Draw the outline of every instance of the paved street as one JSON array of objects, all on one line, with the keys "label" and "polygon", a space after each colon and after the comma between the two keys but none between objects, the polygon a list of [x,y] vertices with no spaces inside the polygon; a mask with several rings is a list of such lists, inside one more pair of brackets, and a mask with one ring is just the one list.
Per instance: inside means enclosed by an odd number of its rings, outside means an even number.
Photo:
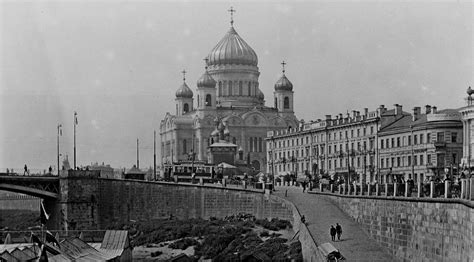
[{"label": "paved street", "polygon": [[[368,235],[364,232],[360,226],[346,214],[336,206],[319,196],[315,194],[302,193],[302,189],[298,187],[277,187],[275,194],[290,201],[296,205],[301,214],[305,216],[308,228],[316,241],[318,245],[323,243],[330,242],[337,248],[348,261],[395,261],[391,255],[387,252],[373,240],[369,239]],[[330,226],[337,222],[342,226],[343,230],[341,241],[331,242],[331,237],[329,233]],[[287,191],[287,197],[285,197],[285,191]]]}]

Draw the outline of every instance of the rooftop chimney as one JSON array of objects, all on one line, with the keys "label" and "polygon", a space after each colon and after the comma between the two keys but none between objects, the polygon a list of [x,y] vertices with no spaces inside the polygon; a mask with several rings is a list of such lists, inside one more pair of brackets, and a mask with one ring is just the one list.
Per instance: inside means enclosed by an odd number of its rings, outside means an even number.
[{"label": "rooftop chimney", "polygon": [[396,104],[394,104],[395,110],[395,115],[397,116],[402,115],[402,105]]},{"label": "rooftop chimney", "polygon": [[437,107],[436,106],[432,106],[432,112],[433,114],[437,114]]},{"label": "rooftop chimney", "polygon": [[354,118],[357,116],[357,111],[356,110],[352,110],[353,119]]},{"label": "rooftop chimney", "polygon": [[368,116],[368,108],[364,108],[364,115],[367,116]]},{"label": "rooftop chimney", "polygon": [[427,114],[431,113],[431,106],[429,105],[425,105],[425,114]]},{"label": "rooftop chimney", "polygon": [[326,116],[326,120],[331,120],[331,115],[326,115],[325,118]]},{"label": "rooftop chimney", "polygon": [[418,119],[421,112],[421,107],[414,107],[413,110],[413,121],[419,120]]},{"label": "rooftop chimney", "polygon": [[378,109],[377,108],[378,113],[378,117],[379,116],[381,117],[384,112],[385,114],[386,109],[384,105],[380,105]]}]

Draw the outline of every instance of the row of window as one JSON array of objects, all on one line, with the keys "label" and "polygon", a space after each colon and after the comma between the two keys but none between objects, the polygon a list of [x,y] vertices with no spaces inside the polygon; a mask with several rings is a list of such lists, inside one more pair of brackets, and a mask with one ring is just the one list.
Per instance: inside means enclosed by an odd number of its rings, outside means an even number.
[{"label": "row of window", "polygon": [[[337,153],[349,152],[349,150],[355,150],[359,151],[374,150],[374,140],[369,140],[369,142],[367,145],[367,141],[360,142],[354,143],[355,142],[350,143],[350,148],[348,143],[345,144],[345,152],[342,144],[335,144],[332,146],[328,146],[328,154]],[[317,156],[325,154],[325,145],[313,146],[313,156]],[[298,153],[300,149],[295,149],[297,150],[288,151],[288,153],[284,152],[279,152],[278,158],[286,157],[287,154],[290,158],[290,152],[292,152],[291,155],[292,156],[298,157]],[[310,156],[309,146],[305,148],[301,148],[301,157]],[[275,153],[275,158],[277,157],[277,153]],[[369,147],[366,146],[369,145]]]},{"label": "row of window", "polygon": [[359,168],[363,168],[364,166],[367,168],[374,165],[374,158],[375,157],[371,156],[369,158],[365,157],[347,158],[341,158],[332,160],[328,160],[328,168],[331,169],[334,167],[334,169],[337,168],[342,168],[347,167],[348,161],[350,161],[350,166],[352,167]]},{"label": "row of window", "polygon": [[277,171],[281,172],[284,171],[293,171],[298,172],[298,170],[310,170],[309,163],[297,163],[295,164],[294,165],[292,169],[290,165],[291,164],[279,164],[277,167]]},{"label": "row of window", "polygon": [[[301,137],[302,138],[294,138],[281,141],[278,141],[278,144],[279,148],[280,148],[288,146],[294,146],[303,145],[304,140],[308,145],[310,142],[310,136],[305,136],[305,138]],[[344,133],[341,131],[328,133],[328,141],[340,140],[347,139],[349,138],[348,134],[350,133],[347,129]],[[358,128],[360,129],[354,129],[350,130],[351,138],[354,138],[354,132],[355,130],[356,137],[365,136],[367,135],[367,128],[361,128],[363,129]],[[312,143],[325,142],[325,134],[321,134],[319,135],[315,135],[314,134]],[[372,125],[370,128],[370,135],[374,134],[374,128]],[[345,134],[345,138],[343,137],[344,135],[342,134]]]},{"label": "row of window", "polygon": [[[353,158],[350,160],[351,164],[351,167],[360,168],[366,167],[367,168],[374,165],[374,157],[371,156],[370,158],[362,157]],[[309,162],[301,162],[299,163],[293,163],[293,167],[297,170],[290,169],[292,163],[277,164],[278,171],[284,171],[289,170],[297,172],[299,167],[302,170],[310,170]],[[328,167],[331,171],[331,169],[336,168],[347,167],[347,159],[339,159],[335,160],[328,160]],[[324,161],[322,161],[318,164],[314,164],[314,167],[324,171],[325,166],[324,165]],[[302,169],[305,165],[306,169]]]},{"label": "row of window", "polygon": [[[348,130],[336,132],[337,131],[328,133],[328,141],[335,140],[339,140],[348,139],[350,133],[350,138],[358,137],[367,135],[367,128],[365,127],[363,128],[351,129],[349,133],[349,130]],[[374,126],[370,126],[370,135],[373,135],[374,133]]]},{"label": "row of window", "polygon": [[[388,138],[384,139],[380,139],[380,149],[398,147],[415,145],[420,144],[431,143],[432,141],[431,133],[427,133],[425,138],[424,134],[417,134],[405,136]],[[457,132],[451,132],[451,137],[449,140],[445,135],[445,131],[441,132],[436,132],[436,142],[448,142],[457,143]]]},{"label": "row of window", "polygon": [[[424,155],[420,154],[421,155],[413,155],[413,164],[412,161],[412,156],[390,157],[380,159],[380,168],[400,167],[421,166],[428,164],[428,165],[433,163],[433,157],[437,157],[436,158],[437,163],[445,163],[445,154],[439,154],[435,155],[427,154],[426,164],[425,162]],[[453,153],[450,160],[452,164],[458,164],[457,154]]]},{"label": "row of window", "polygon": [[[246,88],[243,87],[243,82],[241,81],[219,81],[218,84],[218,95],[221,96],[237,96],[237,95],[241,96],[245,95],[246,96],[257,96],[258,82],[253,82],[248,82]],[[252,87],[252,83],[253,83],[253,89]]]}]

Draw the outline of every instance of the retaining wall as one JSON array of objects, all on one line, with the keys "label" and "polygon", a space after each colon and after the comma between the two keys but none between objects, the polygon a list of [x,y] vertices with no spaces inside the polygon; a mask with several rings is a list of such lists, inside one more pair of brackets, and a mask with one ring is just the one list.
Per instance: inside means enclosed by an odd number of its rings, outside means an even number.
[{"label": "retaining wall", "polygon": [[386,247],[401,261],[464,261],[469,262],[474,261],[474,203],[469,201],[450,199],[404,198],[400,197],[378,197],[350,196],[321,193],[317,193],[329,199],[350,216],[363,226],[370,236],[382,245]]}]

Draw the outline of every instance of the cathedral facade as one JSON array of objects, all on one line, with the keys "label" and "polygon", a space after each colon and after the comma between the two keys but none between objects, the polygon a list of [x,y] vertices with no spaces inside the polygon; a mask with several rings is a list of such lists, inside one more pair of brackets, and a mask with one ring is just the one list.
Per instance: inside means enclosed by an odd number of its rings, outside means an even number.
[{"label": "cathedral facade", "polygon": [[259,71],[257,54],[239,35],[234,28],[231,20],[231,27],[225,35],[210,52],[206,58],[206,63],[204,73],[197,81],[194,93],[187,84],[185,78],[175,94],[175,114],[167,113],[160,124],[161,154],[161,165],[167,165],[192,159],[196,161],[209,162],[209,148],[215,142],[212,135],[216,130],[216,121],[224,124],[227,129],[228,142],[236,145],[238,149],[236,154],[240,154],[240,158],[245,164],[253,167],[257,170],[264,170],[266,163],[266,147],[265,138],[268,131],[277,130],[298,126],[298,121],[294,114],[293,105],[293,88],[292,84],[285,75],[285,70],[274,86],[273,107],[265,106],[265,97],[259,86]]}]

